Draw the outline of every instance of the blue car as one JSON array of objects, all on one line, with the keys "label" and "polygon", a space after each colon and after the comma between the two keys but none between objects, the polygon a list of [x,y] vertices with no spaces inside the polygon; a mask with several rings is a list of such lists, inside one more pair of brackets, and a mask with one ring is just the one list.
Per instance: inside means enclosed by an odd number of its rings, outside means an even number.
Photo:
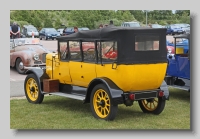
[{"label": "blue car", "polygon": [[45,39],[46,40],[50,39],[54,40],[55,38],[60,37],[60,33],[54,28],[42,28],[39,33],[39,36],[40,40]]},{"label": "blue car", "polygon": [[[182,35],[174,36],[175,40],[174,48],[175,52],[174,54],[170,53],[169,52],[167,56],[168,62],[168,66],[166,74],[165,80],[168,86],[172,86],[172,87],[181,89],[190,92],[190,42],[190,34],[184,34]],[[184,40],[180,43],[179,41],[176,41],[182,39]],[[187,45],[187,49],[185,49],[186,47]]]},{"label": "blue car", "polygon": [[167,32],[166,31],[167,36],[169,33],[170,35],[183,34],[184,32],[184,31],[180,26],[173,24],[169,25],[166,26]]}]

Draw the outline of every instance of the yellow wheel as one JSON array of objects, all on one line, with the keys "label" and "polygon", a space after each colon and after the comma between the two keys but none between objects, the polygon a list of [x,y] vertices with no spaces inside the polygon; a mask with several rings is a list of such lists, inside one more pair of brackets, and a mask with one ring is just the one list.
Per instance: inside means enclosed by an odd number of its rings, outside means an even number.
[{"label": "yellow wheel", "polygon": [[139,100],[138,102],[140,107],[144,113],[147,113],[160,114],[163,110],[165,106],[165,100],[160,97],[156,98],[149,99]]},{"label": "yellow wheel", "polygon": [[44,96],[41,92],[40,90],[40,86],[37,78],[35,74],[31,74],[27,75],[27,76],[24,83],[24,87],[25,93],[27,100],[31,103],[36,103],[34,104],[41,103],[43,100]]},{"label": "yellow wheel", "polygon": [[107,120],[113,120],[115,118],[117,111],[118,105],[113,105],[111,96],[109,91],[105,85],[104,84],[100,84],[96,86],[95,86],[93,90],[92,91],[90,99],[90,104],[92,112],[95,118],[97,118]]}]

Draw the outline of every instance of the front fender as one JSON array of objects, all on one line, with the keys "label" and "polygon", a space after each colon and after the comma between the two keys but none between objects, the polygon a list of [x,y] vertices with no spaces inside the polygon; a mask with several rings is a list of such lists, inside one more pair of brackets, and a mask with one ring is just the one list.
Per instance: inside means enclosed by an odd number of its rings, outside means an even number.
[{"label": "front fender", "polygon": [[114,105],[125,103],[123,101],[123,96],[122,98],[123,91],[113,82],[109,79],[104,77],[101,78],[96,78],[90,82],[90,84],[88,86],[87,91],[86,98],[84,102],[84,103],[88,103],[90,102],[90,98],[92,90],[97,84],[102,84],[106,85],[110,92]]},{"label": "front fender", "polygon": [[17,58],[20,58],[22,61],[24,65],[24,66],[28,66],[30,63],[32,59],[32,53],[30,52],[19,51],[17,52],[13,52],[11,56],[11,60],[10,58],[11,62],[11,65],[12,67],[15,66],[15,61],[16,63]]},{"label": "front fender", "polygon": [[43,90],[43,79],[50,79],[48,75],[46,74],[46,70],[44,69],[31,69],[29,70],[28,70],[24,73],[29,74],[35,74],[38,80],[39,84],[39,88],[42,94]]},{"label": "front fender", "polygon": [[168,100],[169,100],[169,91],[167,83],[166,83],[164,79],[160,87],[160,89],[164,91],[164,94],[163,99]]}]

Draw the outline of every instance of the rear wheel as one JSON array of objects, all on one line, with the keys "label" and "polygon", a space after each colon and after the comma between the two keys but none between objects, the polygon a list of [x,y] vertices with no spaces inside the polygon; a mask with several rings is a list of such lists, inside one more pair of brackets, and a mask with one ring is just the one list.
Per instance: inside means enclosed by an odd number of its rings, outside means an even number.
[{"label": "rear wheel", "polygon": [[38,104],[42,102],[44,97],[44,96],[41,92],[39,86],[40,88],[39,83],[39,82],[35,74],[29,74],[25,79],[24,85],[24,89],[27,100],[31,103]]},{"label": "rear wheel", "polygon": [[93,90],[92,91],[90,99],[90,104],[93,115],[95,118],[107,120],[113,120],[115,117],[117,113],[118,105],[113,105],[113,102],[109,91],[107,87],[103,84],[98,84],[100,85],[95,86]]},{"label": "rear wheel", "polygon": [[165,100],[160,97],[156,98],[149,99],[139,100],[138,102],[140,107],[143,112],[146,113],[160,114],[164,109],[166,100]]}]

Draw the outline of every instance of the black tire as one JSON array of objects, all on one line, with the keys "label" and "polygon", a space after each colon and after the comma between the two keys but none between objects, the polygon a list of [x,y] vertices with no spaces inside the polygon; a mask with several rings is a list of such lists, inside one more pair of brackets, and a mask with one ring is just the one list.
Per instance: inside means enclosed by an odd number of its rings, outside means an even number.
[{"label": "black tire", "polygon": [[45,35],[45,40],[49,40],[48,39]]},{"label": "black tire", "polygon": [[40,40],[42,40],[42,38],[43,37],[39,36]]},{"label": "black tire", "polygon": [[25,94],[28,101],[29,102],[34,104],[38,104],[42,103],[43,99],[44,99],[44,95],[41,92],[39,87],[40,87],[38,79],[36,75],[34,74],[28,74],[26,78],[25,77],[24,88]]},{"label": "black tire", "polygon": [[22,60],[20,59],[22,58],[17,58],[15,66],[16,69],[19,74],[24,74],[26,70],[25,69],[21,69],[20,66],[20,64],[23,64]]},{"label": "black tire", "polygon": [[113,105],[113,101],[110,93],[106,85],[102,84],[97,84],[93,89],[91,93],[90,101],[90,105],[92,112],[93,116],[98,119],[103,119],[109,121],[113,121],[116,116],[118,108],[118,105]]},{"label": "black tire", "polygon": [[166,100],[165,100],[160,97],[156,98],[142,100],[139,100],[138,102],[141,109],[144,113],[150,113],[158,115],[159,114],[164,110]]},{"label": "black tire", "polygon": [[54,40],[54,38],[51,39]]}]

